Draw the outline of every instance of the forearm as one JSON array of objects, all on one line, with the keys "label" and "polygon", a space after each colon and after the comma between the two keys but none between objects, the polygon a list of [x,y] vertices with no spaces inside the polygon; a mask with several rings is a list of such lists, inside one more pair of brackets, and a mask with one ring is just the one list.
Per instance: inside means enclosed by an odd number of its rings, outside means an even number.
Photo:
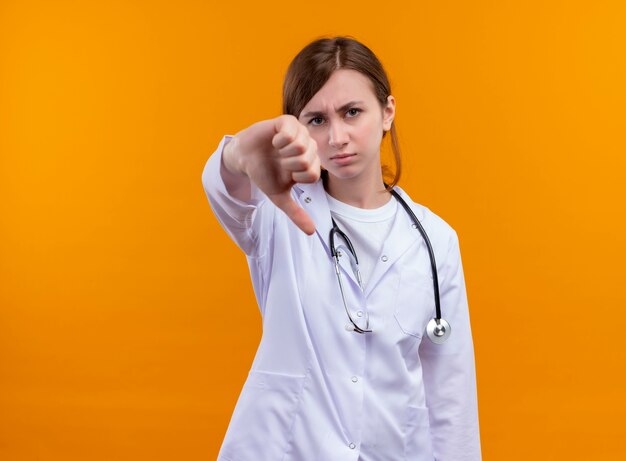
[{"label": "forearm", "polygon": [[220,169],[220,175],[229,194],[233,197],[244,202],[250,202],[252,193],[250,180],[245,172],[241,161],[241,157],[236,150],[237,141],[235,137],[225,141],[225,146],[222,153],[222,159]]}]

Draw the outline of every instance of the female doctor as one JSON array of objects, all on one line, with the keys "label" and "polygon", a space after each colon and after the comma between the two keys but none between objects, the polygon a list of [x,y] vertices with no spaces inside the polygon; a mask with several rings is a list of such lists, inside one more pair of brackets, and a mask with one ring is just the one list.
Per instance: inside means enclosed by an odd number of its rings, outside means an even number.
[{"label": "female doctor", "polygon": [[[481,460],[473,347],[464,278],[456,231],[430,210],[414,202],[396,185],[401,171],[394,122],[395,103],[385,71],[376,56],[364,45],[350,38],[318,39],[302,49],[289,66],[284,83],[282,116],[253,124],[232,137],[226,135],[205,166],[202,179],[210,204],[222,226],[246,255],[257,301],[263,318],[263,335],[248,377],[241,392],[219,454],[218,461],[474,461]],[[380,160],[381,140],[390,134],[397,162],[394,175],[387,179]],[[437,314],[435,292],[439,294],[441,315]]]}]

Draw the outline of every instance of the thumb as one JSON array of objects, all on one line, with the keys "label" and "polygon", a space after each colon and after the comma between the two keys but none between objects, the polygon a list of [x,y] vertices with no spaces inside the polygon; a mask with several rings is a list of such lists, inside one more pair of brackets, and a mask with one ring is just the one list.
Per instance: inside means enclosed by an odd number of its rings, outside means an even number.
[{"label": "thumb", "polygon": [[284,192],[270,197],[273,203],[284,212],[289,218],[295,224],[304,232],[308,235],[312,235],[315,231],[315,225],[312,219],[305,210],[294,201],[289,192]]}]

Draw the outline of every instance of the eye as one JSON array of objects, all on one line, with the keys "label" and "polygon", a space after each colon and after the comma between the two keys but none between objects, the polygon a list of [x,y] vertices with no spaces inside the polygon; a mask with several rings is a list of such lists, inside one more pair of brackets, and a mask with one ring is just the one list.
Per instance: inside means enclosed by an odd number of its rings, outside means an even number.
[{"label": "eye", "polygon": [[361,111],[361,109],[357,108],[350,108],[346,113],[347,116],[351,118],[356,117]]},{"label": "eye", "polygon": [[309,122],[310,125],[314,126],[318,126],[322,124],[323,122],[323,118],[321,117],[314,117],[316,118],[312,118]]}]

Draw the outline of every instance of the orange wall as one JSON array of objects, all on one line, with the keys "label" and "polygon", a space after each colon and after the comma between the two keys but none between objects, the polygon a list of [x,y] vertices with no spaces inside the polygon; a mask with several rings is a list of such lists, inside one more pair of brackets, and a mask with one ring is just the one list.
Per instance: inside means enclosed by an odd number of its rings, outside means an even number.
[{"label": "orange wall", "polygon": [[255,121],[279,115],[282,77],[290,58],[310,40],[324,34],[352,34],[380,55],[390,74],[398,104],[398,127],[407,164],[402,186],[455,227],[461,239],[475,341],[484,460],[626,460],[625,236],[626,4],[621,1],[541,1],[293,2],[113,1],[4,1],[0,5],[0,454],[1,460],[214,460],[260,336],[260,321],[243,257],[217,225],[202,190],[200,176],[204,163],[224,133],[233,133]]}]

